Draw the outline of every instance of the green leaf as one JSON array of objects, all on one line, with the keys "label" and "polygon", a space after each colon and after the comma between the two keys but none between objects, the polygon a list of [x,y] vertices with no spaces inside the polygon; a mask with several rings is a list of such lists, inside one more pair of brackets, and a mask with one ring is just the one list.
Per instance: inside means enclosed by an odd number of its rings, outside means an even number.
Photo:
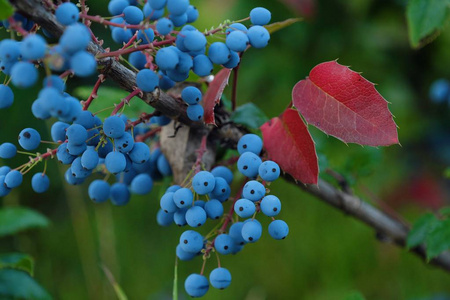
[{"label": "green leaf", "polygon": [[274,32],[278,31],[295,23],[302,21],[304,19],[298,18],[290,18],[283,21],[277,22],[267,25],[264,26],[269,32],[271,34]]},{"label": "green leaf", "polygon": [[426,240],[427,248],[427,259],[431,259],[437,256],[441,253],[449,249],[450,249],[450,220],[446,220],[442,221],[439,221],[429,233]]},{"label": "green leaf", "polygon": [[450,207],[443,207],[445,208],[441,208],[439,211],[439,213],[443,215],[444,216],[450,216]]},{"label": "green leaf", "polygon": [[21,253],[7,253],[9,254],[4,254],[0,255],[0,269],[16,269],[21,270],[26,272],[30,275],[33,276],[34,270],[34,261],[32,257],[30,255]]},{"label": "green leaf", "polygon": [[419,48],[429,43],[437,37],[440,31],[444,26],[450,15],[450,0],[410,0],[406,12],[409,30],[409,34],[411,45],[415,48]]},{"label": "green leaf", "polygon": [[125,293],[118,283],[116,281],[113,275],[109,269],[104,265],[102,265],[103,270],[108,279],[108,280],[113,287],[116,295],[119,300],[128,300],[128,299]]},{"label": "green leaf", "polygon": [[[97,115],[102,119],[103,119],[109,116],[113,110],[115,104],[119,104],[122,99],[129,95],[128,92],[118,88],[106,86],[101,86],[98,91],[97,96],[93,101],[89,107],[89,111],[94,113],[99,112]],[[134,97],[130,100],[129,105],[125,105],[124,114],[129,118],[135,118],[139,117],[142,112],[152,113],[154,109],[143,101],[136,97]],[[79,86],[74,91],[74,95],[79,98],[84,100],[88,99],[92,91],[93,87],[91,86]],[[106,108],[111,108],[104,111],[100,111]]]},{"label": "green leaf", "polygon": [[365,300],[364,296],[358,291],[355,291],[351,292],[346,298],[345,296],[345,300]]},{"label": "green leaf", "polygon": [[254,103],[248,103],[238,107],[231,116],[231,120],[236,123],[244,125],[252,129],[257,129],[268,120],[268,118],[263,111],[258,108]]},{"label": "green leaf", "polygon": [[450,179],[450,167],[447,167],[444,171],[444,177],[448,179]]},{"label": "green leaf", "polygon": [[10,3],[6,0],[0,0],[0,20],[4,20],[9,18],[9,17],[13,15],[14,11],[14,9]]},{"label": "green leaf", "polygon": [[10,269],[4,269],[0,271],[0,298],[3,299],[33,299],[40,300],[53,299],[31,276],[26,273],[21,271]]},{"label": "green leaf", "polygon": [[175,260],[174,275],[173,290],[172,294],[173,298],[171,299],[176,300],[178,300],[178,258],[177,256]]},{"label": "green leaf", "polygon": [[19,207],[6,207],[0,210],[0,237],[14,234],[18,232],[32,228],[41,227],[46,227],[49,225],[49,221],[46,217],[39,213],[33,210],[27,208]]},{"label": "green leaf", "polygon": [[407,239],[407,249],[413,248],[425,242],[426,239],[429,233],[434,227],[439,222],[433,214],[427,213],[421,217],[414,223],[412,228],[409,233]]}]

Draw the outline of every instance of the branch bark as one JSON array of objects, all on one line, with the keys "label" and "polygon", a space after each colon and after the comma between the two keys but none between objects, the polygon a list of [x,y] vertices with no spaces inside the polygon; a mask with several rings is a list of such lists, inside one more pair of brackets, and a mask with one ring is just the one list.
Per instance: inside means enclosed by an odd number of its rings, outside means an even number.
[{"label": "branch bark", "polygon": [[[317,197],[332,206],[359,220],[375,230],[379,239],[385,242],[389,242],[400,247],[405,247],[409,227],[361,199],[353,195],[337,189],[327,182],[320,180],[317,186],[313,185],[304,185],[296,181],[287,174],[285,178],[297,185],[306,192]],[[142,97],[143,101],[152,106],[165,115],[170,117],[191,127],[199,127],[205,129],[212,130],[199,123],[194,123],[187,118],[185,105],[179,100],[164,93],[159,89],[152,93],[144,93]],[[46,10],[42,2],[38,0],[10,0],[16,9],[41,26],[57,38],[63,33],[63,27],[58,24],[53,14]],[[98,64],[102,67],[101,73],[114,81],[125,90],[131,92],[135,86],[136,74],[115,59],[110,57],[99,58]],[[245,129],[238,127],[230,121],[227,113],[219,107],[216,107],[216,120],[219,126],[211,132],[209,139],[216,139],[230,147],[235,147],[239,138],[245,133]],[[429,262],[450,272],[450,252],[445,252]],[[87,50],[95,55],[106,52],[102,47],[91,42]],[[411,250],[426,262],[425,246],[422,245]],[[203,135],[205,130],[199,130]]]}]

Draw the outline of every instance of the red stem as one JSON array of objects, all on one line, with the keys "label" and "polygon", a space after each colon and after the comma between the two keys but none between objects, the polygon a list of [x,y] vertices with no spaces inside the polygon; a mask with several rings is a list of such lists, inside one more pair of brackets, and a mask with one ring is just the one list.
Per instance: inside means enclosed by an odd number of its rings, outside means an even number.
[{"label": "red stem", "polygon": [[21,26],[13,17],[9,17],[8,20],[9,24],[10,22],[10,27],[19,33],[23,36],[27,36],[29,33],[21,27]]},{"label": "red stem", "polygon": [[126,97],[121,100],[121,101],[115,108],[111,114],[112,115],[114,115],[126,104],[124,103],[128,104],[131,99],[135,96],[142,92],[139,88],[137,88]]},{"label": "red stem", "polygon": [[99,15],[95,16],[92,16],[85,13],[81,13],[80,16],[81,18],[89,20],[98,23],[115,27],[118,27],[126,29],[141,29],[154,28],[154,25],[140,25],[120,24],[116,23],[106,20],[100,16]]},{"label": "red stem", "polygon": [[138,32],[136,32],[130,39],[121,49],[122,50],[123,50],[129,47],[137,38],[137,36]]},{"label": "red stem", "polygon": [[92,102],[98,95],[98,91],[101,84],[102,83],[105,81],[105,76],[102,74],[101,74],[97,77],[99,77],[89,97],[86,101],[83,106],[83,110],[88,110],[89,107]]},{"label": "red stem", "polygon": [[158,128],[155,128],[142,135],[136,136],[135,138],[136,142],[143,142],[149,138],[155,135],[156,134],[161,131],[161,127],[156,127]]},{"label": "red stem", "polygon": [[154,113],[143,113],[137,120],[128,124],[127,123],[126,130],[127,130],[140,124],[143,123],[147,122],[150,118],[154,116]]},{"label": "red stem", "polygon": [[115,51],[102,53],[97,55],[98,58],[111,57],[116,57],[134,52],[141,51],[155,47],[166,45],[175,43],[176,38],[174,37],[169,38],[169,39],[157,42],[154,42],[150,44],[140,45],[132,48],[122,49]]},{"label": "red stem", "polygon": [[67,70],[58,76],[62,79],[73,74],[74,74],[72,70]]}]

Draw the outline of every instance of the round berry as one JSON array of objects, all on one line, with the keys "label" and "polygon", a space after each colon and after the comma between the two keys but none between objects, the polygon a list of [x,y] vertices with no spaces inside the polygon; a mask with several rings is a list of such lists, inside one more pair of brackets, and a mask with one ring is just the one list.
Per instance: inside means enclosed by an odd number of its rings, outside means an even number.
[{"label": "round berry", "polygon": [[55,14],[57,21],[63,25],[71,25],[77,22],[79,18],[79,11],[78,7],[74,4],[70,2],[66,2],[60,5],[59,5],[55,12]]},{"label": "round berry", "polygon": [[271,182],[279,178],[280,174],[280,169],[277,163],[276,163],[272,161],[264,161],[259,167],[259,176],[265,181]]},{"label": "round berry", "polygon": [[266,195],[262,200],[260,206],[261,210],[266,216],[271,217],[278,215],[281,209],[281,201],[276,196],[272,195]]},{"label": "round berry", "polygon": [[191,230],[187,230],[181,234],[179,242],[180,242],[181,248],[185,251],[189,253],[198,253],[203,247],[203,238],[201,234],[195,231]]},{"label": "round berry", "polygon": [[100,180],[96,180],[92,181],[88,189],[88,194],[91,200],[97,203],[101,203],[106,201],[109,198],[110,194],[110,186],[106,181]]},{"label": "round berry", "polygon": [[230,284],[232,279],[231,274],[226,268],[221,268],[221,267],[213,270],[210,274],[209,279],[211,283],[212,286],[217,289],[223,289],[227,288]]},{"label": "round berry", "polygon": [[194,104],[196,105],[189,105],[186,112],[189,119],[193,121],[198,121],[202,120],[204,112],[204,110],[202,106],[198,104]]},{"label": "round berry", "polygon": [[216,237],[214,242],[214,246],[218,253],[225,255],[232,253],[234,241],[228,234],[221,234]]},{"label": "round berry", "polygon": [[20,146],[26,150],[32,150],[36,149],[39,145],[41,141],[41,138],[39,133],[34,129],[30,128],[26,128],[19,133],[18,140]]},{"label": "round berry", "polygon": [[255,204],[251,201],[243,198],[244,199],[239,199],[234,205],[234,210],[237,215],[243,218],[247,218],[252,217],[256,210]]},{"label": "round berry", "polygon": [[248,243],[253,243],[259,240],[262,234],[262,227],[260,223],[258,221],[249,219],[249,221],[244,223],[243,227],[242,228],[242,235],[245,241],[250,242]]},{"label": "round berry", "polygon": [[259,156],[251,152],[244,152],[239,158],[237,164],[238,170],[244,175],[250,178],[255,178],[258,174],[258,169],[262,162]]},{"label": "round berry", "polygon": [[8,108],[9,107],[13,104],[14,100],[14,95],[10,87],[7,86],[3,84],[0,84],[0,109]]},{"label": "round berry", "polygon": [[261,200],[264,196],[266,192],[264,185],[257,181],[253,180],[248,182],[244,185],[244,186],[242,194],[245,198],[255,202]]},{"label": "round berry", "polygon": [[17,149],[15,145],[10,143],[4,143],[0,145],[0,158],[7,159],[13,158],[16,154],[17,153]]},{"label": "round berry", "polygon": [[279,240],[283,239],[287,236],[289,232],[289,228],[286,222],[282,220],[275,220],[270,223],[268,228],[269,234],[272,238]]},{"label": "round berry", "polygon": [[139,89],[140,89],[145,92],[152,92],[158,87],[159,83],[159,78],[157,74],[151,70],[147,69],[140,70],[136,77],[136,83]]},{"label": "round berry", "polygon": [[250,13],[250,21],[251,21],[253,25],[262,25],[260,26],[266,25],[270,22],[271,18],[271,14],[270,11],[265,8],[261,7],[257,7],[253,9],[252,9]]},{"label": "round berry", "polygon": [[185,217],[187,222],[189,226],[194,227],[199,227],[203,225],[206,221],[207,217],[205,210],[202,207],[198,206],[193,206],[186,211],[186,215]]},{"label": "round berry", "polygon": [[32,188],[36,193],[43,193],[47,191],[49,187],[50,183],[50,181],[47,175],[42,173],[35,173],[37,174],[33,175],[31,182]]},{"label": "round berry", "polygon": [[184,286],[186,291],[189,296],[194,297],[200,297],[204,296],[207,292],[209,288],[209,284],[207,279],[205,276],[198,274],[191,274],[186,278]]},{"label": "round berry", "polygon": [[237,147],[239,154],[242,154],[246,152],[251,152],[257,155],[259,155],[261,152],[263,145],[262,139],[258,136],[254,134],[246,134],[239,139]]},{"label": "round berry", "polygon": [[205,171],[201,171],[193,177],[192,186],[194,190],[194,191],[200,195],[204,195],[209,193],[213,191],[214,190],[215,182],[215,177],[209,172]]},{"label": "round berry", "polygon": [[113,138],[120,138],[125,132],[125,124],[121,117],[115,116],[111,116],[107,118],[106,118],[103,125],[103,129],[106,136]]},{"label": "round berry", "polygon": [[173,199],[175,203],[178,208],[186,208],[192,206],[193,200],[193,194],[191,190],[187,188],[181,188],[174,192]]}]

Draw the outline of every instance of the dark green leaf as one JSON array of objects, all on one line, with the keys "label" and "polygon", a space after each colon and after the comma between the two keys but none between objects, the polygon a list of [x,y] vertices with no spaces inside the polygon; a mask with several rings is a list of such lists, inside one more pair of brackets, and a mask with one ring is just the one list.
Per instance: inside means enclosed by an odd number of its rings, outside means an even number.
[{"label": "dark green leaf", "polygon": [[[119,104],[122,99],[129,95],[129,93],[121,89],[113,87],[105,86],[100,86],[98,93],[98,97],[93,101],[89,107],[89,111],[94,113],[99,112],[97,115],[102,119],[103,119],[109,116],[113,110],[115,104]],[[134,96],[129,103],[129,105],[125,105],[124,114],[129,118],[135,118],[139,117],[142,112],[151,113],[154,109],[138,98]],[[74,95],[79,98],[85,100],[89,97],[92,91],[92,87],[86,86],[79,86],[74,91]],[[104,111],[98,112],[106,108],[111,108]]]},{"label": "dark green leaf", "polygon": [[20,253],[7,253],[9,254],[4,254],[0,255],[0,269],[7,269],[5,268],[16,269],[21,270],[26,272],[33,276],[34,268],[34,261],[32,257],[26,254]]},{"label": "dark green leaf", "polygon": [[34,299],[38,300],[53,299],[31,276],[26,273],[21,271],[10,269],[4,269],[0,271],[0,298],[3,299]]},{"label": "dark green leaf", "polygon": [[45,227],[49,225],[49,222],[47,218],[41,214],[33,210],[21,207],[6,207],[0,210],[0,237],[17,233],[17,232],[37,227]]},{"label": "dark green leaf", "polygon": [[448,179],[450,179],[450,167],[449,167],[445,169],[444,172],[444,177]]},{"label": "dark green leaf", "polygon": [[424,243],[431,229],[439,222],[433,214],[427,213],[417,220],[414,224],[408,235],[407,242],[407,247],[412,248]]},{"label": "dark green leaf", "polygon": [[236,123],[244,125],[252,129],[257,129],[269,119],[254,103],[248,103],[238,107],[231,116],[231,120]]},{"label": "dark green leaf", "polygon": [[300,18],[292,18],[282,21],[273,23],[265,26],[265,27],[269,32],[271,34],[274,32],[278,31],[295,23],[302,21],[302,19]]},{"label": "dark green leaf", "polygon": [[439,213],[445,216],[450,216],[450,207],[443,207],[445,208],[441,208],[439,211]]},{"label": "dark green leaf", "polygon": [[414,48],[418,48],[432,41],[439,33],[439,32],[444,26],[450,15],[450,0],[410,0],[407,9],[407,18],[409,30],[409,35],[411,44]]},{"label": "dark green leaf", "polygon": [[440,221],[432,228],[427,236],[426,242],[427,248],[427,259],[431,259],[437,256],[444,251],[450,249],[450,220],[446,220]]},{"label": "dark green leaf", "polygon": [[355,291],[351,292],[346,298],[345,296],[345,300],[365,300],[364,296],[359,292],[358,291]]},{"label": "dark green leaf", "polygon": [[14,11],[14,10],[11,4],[6,0],[0,0],[0,20],[4,20],[8,18],[13,15]]}]

